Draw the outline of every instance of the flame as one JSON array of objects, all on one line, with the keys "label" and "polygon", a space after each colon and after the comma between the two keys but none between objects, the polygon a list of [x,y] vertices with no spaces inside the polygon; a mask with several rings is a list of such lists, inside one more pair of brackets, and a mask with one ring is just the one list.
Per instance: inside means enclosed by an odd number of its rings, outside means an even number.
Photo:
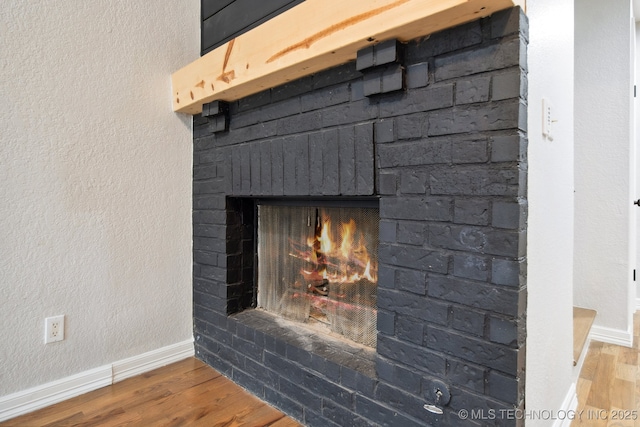
[{"label": "flame", "polygon": [[353,241],[353,233],[355,229],[355,222],[352,218],[348,223],[342,223],[342,241],[340,247],[340,252],[344,258],[348,259],[352,251]]},{"label": "flame", "polygon": [[320,237],[319,236],[320,247],[320,251],[325,254],[331,253],[332,249],[332,242],[330,232],[330,222],[328,219],[323,225]]},{"label": "flame", "polygon": [[364,233],[358,231],[355,220],[351,219],[347,222],[341,223],[339,229],[340,238],[338,242],[333,239],[331,220],[327,218],[323,220],[321,224],[317,224],[315,236],[307,239],[307,252],[297,256],[308,261],[314,266],[301,271],[308,280],[326,280],[330,282],[351,283],[363,279],[373,282],[377,282],[377,270],[375,262],[372,263],[366,244],[366,239]]}]

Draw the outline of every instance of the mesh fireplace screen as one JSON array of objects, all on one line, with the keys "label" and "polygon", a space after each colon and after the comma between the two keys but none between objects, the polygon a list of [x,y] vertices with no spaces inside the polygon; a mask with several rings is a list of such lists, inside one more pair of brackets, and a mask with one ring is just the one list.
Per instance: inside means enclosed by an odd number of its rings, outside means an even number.
[{"label": "mesh fireplace screen", "polygon": [[258,306],[270,312],[301,322],[318,322],[344,337],[371,347],[376,347],[376,303],[379,212],[374,208],[338,208],[258,205]]}]

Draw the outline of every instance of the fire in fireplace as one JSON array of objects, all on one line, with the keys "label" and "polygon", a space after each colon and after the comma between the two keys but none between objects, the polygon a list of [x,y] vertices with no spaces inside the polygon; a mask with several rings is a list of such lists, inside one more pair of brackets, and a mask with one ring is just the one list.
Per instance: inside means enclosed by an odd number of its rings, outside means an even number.
[{"label": "fire in fireplace", "polygon": [[356,207],[298,206],[258,204],[257,257],[258,307],[288,319],[308,324],[326,330],[370,347],[376,347],[376,296],[378,263],[377,259],[379,216],[378,208]]}]

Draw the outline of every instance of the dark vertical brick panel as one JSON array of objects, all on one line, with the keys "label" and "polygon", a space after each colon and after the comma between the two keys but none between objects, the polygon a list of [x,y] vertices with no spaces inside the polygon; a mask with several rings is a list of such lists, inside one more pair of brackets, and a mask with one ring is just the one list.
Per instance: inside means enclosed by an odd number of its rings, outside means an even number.
[{"label": "dark vertical brick panel", "polygon": [[339,129],[338,134],[338,147],[340,195],[352,195],[356,194],[356,173],[355,144],[355,136],[353,127],[344,127]]},{"label": "dark vertical brick panel", "polygon": [[373,125],[369,123],[365,124],[356,126],[354,130],[355,143],[356,175],[356,193],[360,195],[374,195],[374,154],[373,131]]},{"label": "dark vertical brick panel", "polygon": [[[322,159],[323,177],[321,194],[327,196],[340,194],[340,174],[339,169],[340,165],[339,154],[339,142],[338,131],[334,129],[335,130],[322,131]],[[316,162],[319,160],[314,157],[312,160]]]},{"label": "dark vertical brick panel", "polygon": [[272,193],[272,166],[273,164],[271,156],[271,147],[269,141],[264,141],[259,144],[260,162],[260,195],[267,195]]},{"label": "dark vertical brick panel", "polygon": [[284,169],[283,144],[281,138],[276,140],[270,141],[271,149],[271,167],[272,189],[271,194],[278,196],[284,195]]},{"label": "dark vertical brick panel", "polygon": [[[396,72],[363,75],[353,62],[261,92],[230,104],[229,130],[220,132],[214,118],[194,117],[193,204],[193,275],[194,329],[197,356],[266,401],[309,426],[430,425],[467,425],[456,414],[460,409],[493,410],[523,408],[526,301],[526,241],[527,211],[526,188],[527,18],[516,7],[403,45],[405,87],[399,91]],[[255,304],[255,197],[341,197],[378,196],[380,211],[377,307],[378,342],[375,351],[349,348],[315,334],[301,334],[281,326],[259,310],[246,310]],[[453,398],[438,419],[422,407],[433,398],[433,385],[445,383]],[[395,56],[387,44],[363,52],[358,61],[365,68]],[[495,425],[518,426],[517,420],[500,419]],[[207,19],[216,16],[215,6],[208,3]],[[374,85],[377,91],[375,97],[365,97]]]}]

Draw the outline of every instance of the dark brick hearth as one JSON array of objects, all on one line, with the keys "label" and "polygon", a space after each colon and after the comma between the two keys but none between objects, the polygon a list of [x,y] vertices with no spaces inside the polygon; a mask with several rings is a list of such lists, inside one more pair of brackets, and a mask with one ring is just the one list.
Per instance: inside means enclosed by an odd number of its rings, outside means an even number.
[{"label": "dark brick hearth", "polygon": [[[365,76],[383,76],[382,67],[397,69],[399,62],[368,63],[361,73],[354,62],[265,91],[229,104],[222,117],[218,105],[210,116],[194,118],[193,247],[194,332],[197,356],[263,399],[310,426],[433,426],[480,425],[457,417],[457,411],[524,408],[524,356],[526,300],[526,48],[527,36],[526,17],[516,8],[400,46],[389,43],[402,54],[403,90],[384,93],[364,89]],[[254,308],[255,198],[279,198],[379,200],[380,222],[379,232],[378,337],[376,350],[308,331]],[[436,402],[435,390],[445,384],[451,396],[441,416],[430,413],[422,406]],[[519,425],[519,420],[482,421],[500,425]]]}]

